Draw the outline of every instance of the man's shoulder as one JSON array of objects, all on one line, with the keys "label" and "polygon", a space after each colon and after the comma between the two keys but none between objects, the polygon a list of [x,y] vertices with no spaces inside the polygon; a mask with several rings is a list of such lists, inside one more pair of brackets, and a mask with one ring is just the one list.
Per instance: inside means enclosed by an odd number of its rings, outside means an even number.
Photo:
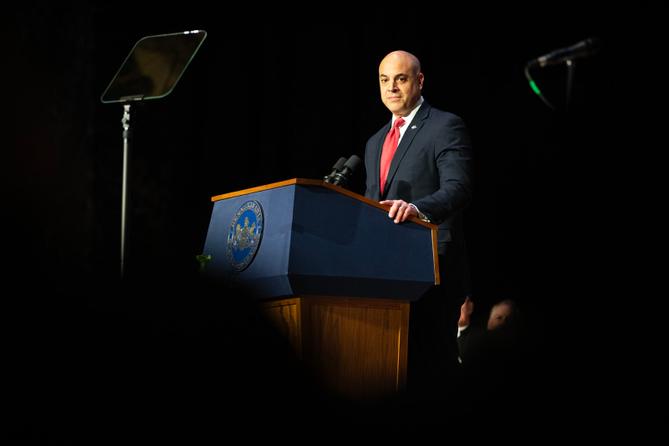
[{"label": "man's shoulder", "polygon": [[452,112],[446,111],[432,106],[424,102],[426,117],[429,119],[444,121],[463,121],[463,119],[458,115]]}]

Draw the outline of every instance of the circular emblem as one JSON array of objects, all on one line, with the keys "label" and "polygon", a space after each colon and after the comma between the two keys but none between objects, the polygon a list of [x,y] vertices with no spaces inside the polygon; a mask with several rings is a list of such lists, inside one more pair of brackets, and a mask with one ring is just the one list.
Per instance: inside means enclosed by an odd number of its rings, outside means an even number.
[{"label": "circular emblem", "polygon": [[264,225],[263,213],[259,202],[255,201],[248,201],[239,208],[232,220],[227,239],[227,256],[233,269],[238,272],[243,270],[249,266],[255,257],[261,241]]}]

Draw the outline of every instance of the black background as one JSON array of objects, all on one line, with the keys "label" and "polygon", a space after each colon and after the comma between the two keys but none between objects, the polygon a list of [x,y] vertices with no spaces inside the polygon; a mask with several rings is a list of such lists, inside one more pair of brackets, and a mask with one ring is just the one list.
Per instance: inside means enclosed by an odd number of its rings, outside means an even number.
[{"label": "black background", "polygon": [[[517,299],[534,320],[543,374],[534,381],[550,401],[566,390],[602,402],[596,382],[618,339],[613,333],[602,336],[591,316],[609,304],[597,269],[606,261],[611,217],[618,211],[610,204],[612,191],[622,200],[626,192],[614,164],[623,154],[627,114],[636,112],[627,105],[630,64],[621,64],[620,55],[636,61],[636,42],[645,31],[641,17],[652,17],[651,11],[574,10],[568,5],[531,10],[505,7],[384,7],[375,14],[345,9],[315,11],[285,7],[226,6],[216,12],[193,5],[163,7],[82,4],[51,6],[28,3],[17,11],[15,57],[11,64],[16,143],[7,166],[8,278],[20,286],[20,333],[31,332],[28,341],[17,339],[17,352],[29,350],[48,336],[104,338],[113,344],[103,328],[91,329],[90,318],[104,319],[110,328],[141,313],[160,326],[165,305],[186,306],[224,326],[232,317],[211,317],[212,303],[192,309],[192,290],[164,303],[177,278],[187,281],[195,275],[210,216],[210,196],[291,178],[322,178],[340,156],[363,155],[365,140],[390,119],[378,93],[377,68],[383,55],[400,48],[419,56],[425,76],[424,97],[434,106],[460,115],[469,126],[476,158],[474,202],[466,211],[466,233],[471,257],[474,297],[484,306],[505,296]],[[143,36],[203,28],[209,35],[173,92],[166,98],[133,106],[126,271],[144,293],[141,301],[130,299],[128,285],[118,284],[122,142],[120,104],[102,104],[98,99],[134,43]],[[598,55],[576,61],[570,107],[565,106],[567,70],[563,65],[534,70],[535,80],[558,111],[552,111],[533,94],[522,72],[526,61],[594,35],[604,43]],[[357,172],[349,188],[363,194],[364,172]],[[61,333],[62,319],[76,324],[70,335]],[[158,330],[156,338],[165,343],[165,330]],[[131,334],[120,338],[131,345]]]}]

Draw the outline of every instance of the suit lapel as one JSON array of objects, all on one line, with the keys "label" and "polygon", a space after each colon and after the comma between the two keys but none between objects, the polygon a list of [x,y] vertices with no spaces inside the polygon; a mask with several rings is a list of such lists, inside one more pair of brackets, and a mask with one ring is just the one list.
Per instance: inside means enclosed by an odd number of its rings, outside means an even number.
[{"label": "suit lapel", "polygon": [[[424,124],[424,120],[428,117],[430,107],[425,101],[408,127],[402,138],[394,156],[391,162],[384,190],[384,196],[385,196],[402,160],[406,154],[415,136]],[[380,153],[379,155],[377,165],[377,170],[378,172],[380,161]]]}]

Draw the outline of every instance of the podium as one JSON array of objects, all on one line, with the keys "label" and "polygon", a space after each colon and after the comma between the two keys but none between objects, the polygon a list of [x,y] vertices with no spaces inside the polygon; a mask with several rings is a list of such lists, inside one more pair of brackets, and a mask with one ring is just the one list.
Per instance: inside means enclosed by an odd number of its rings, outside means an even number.
[{"label": "podium", "polygon": [[243,285],[268,317],[289,340],[303,362],[328,389],[344,397],[361,400],[391,396],[404,388],[406,382],[410,302],[419,298],[439,281],[436,226],[415,218],[397,225],[387,215],[387,207],[345,189],[319,180],[293,179],[212,197],[214,204],[203,252],[208,260],[202,272],[207,276],[226,279]]}]

